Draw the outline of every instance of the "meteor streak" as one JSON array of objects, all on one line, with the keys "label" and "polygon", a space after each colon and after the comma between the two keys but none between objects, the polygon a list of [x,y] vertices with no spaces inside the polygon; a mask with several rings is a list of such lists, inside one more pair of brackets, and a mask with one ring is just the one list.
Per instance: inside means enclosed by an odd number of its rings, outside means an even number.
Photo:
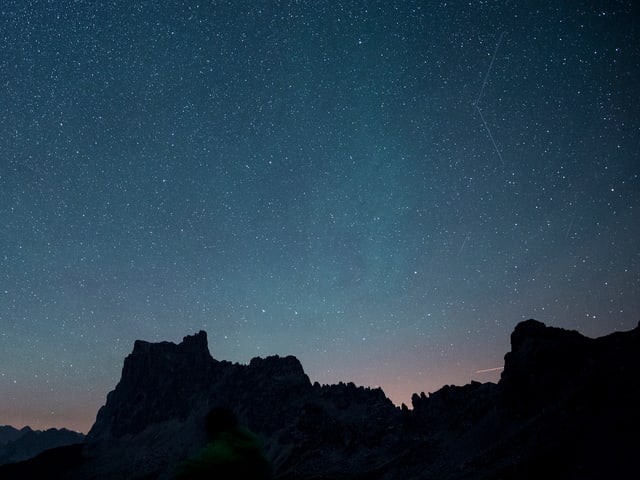
[{"label": "meteor streak", "polygon": [[493,368],[478,370],[473,373],[484,373],[496,371],[502,370],[505,368],[503,367],[495,367]]}]

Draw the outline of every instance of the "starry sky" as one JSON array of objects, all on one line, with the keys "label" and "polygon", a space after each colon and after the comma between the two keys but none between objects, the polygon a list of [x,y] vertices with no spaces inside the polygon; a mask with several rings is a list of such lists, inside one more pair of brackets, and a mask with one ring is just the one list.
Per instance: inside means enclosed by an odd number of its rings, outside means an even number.
[{"label": "starry sky", "polygon": [[295,354],[313,382],[380,386],[396,404],[409,403],[412,392],[432,392],[444,385],[498,380],[503,362],[513,327],[527,317],[592,336],[634,328],[640,318],[640,14],[634,2],[354,1],[276,1],[4,0],[0,12],[0,423],[38,428],[65,427],[86,432],[120,376],[123,361],[137,339],[175,342],[204,328],[213,358],[244,363],[257,356]]}]

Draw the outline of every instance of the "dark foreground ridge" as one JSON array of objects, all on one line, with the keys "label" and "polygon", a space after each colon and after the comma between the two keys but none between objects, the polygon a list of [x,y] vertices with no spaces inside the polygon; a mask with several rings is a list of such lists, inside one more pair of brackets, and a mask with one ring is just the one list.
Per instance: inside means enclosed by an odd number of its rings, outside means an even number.
[{"label": "dark foreground ridge", "polygon": [[395,407],[382,390],[357,387],[351,383],[326,386],[311,383],[296,357],[255,358],[246,366],[213,359],[208,351],[206,332],[186,337],[181,344],[136,342],[132,353],[125,360],[121,380],[98,413],[95,424],[82,444],[45,452],[30,461],[0,467],[0,478],[30,478],[45,472],[48,478],[71,479],[167,479],[175,465],[198,449],[204,442],[201,422],[211,404],[231,404],[241,421],[263,438],[278,479],[421,479],[516,479],[561,478],[566,479],[637,478],[639,472],[635,458],[640,419],[640,328],[591,340],[574,331],[549,327],[532,319],[518,324],[511,336],[511,351],[505,355],[505,367],[499,384],[473,382],[464,386],[447,386],[430,395],[413,395],[413,410]]}]

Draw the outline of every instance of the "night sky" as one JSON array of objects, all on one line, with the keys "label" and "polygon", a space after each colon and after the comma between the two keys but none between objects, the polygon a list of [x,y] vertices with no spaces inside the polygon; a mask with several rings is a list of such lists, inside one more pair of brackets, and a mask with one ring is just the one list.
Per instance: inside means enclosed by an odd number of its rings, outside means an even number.
[{"label": "night sky", "polygon": [[640,19],[635,2],[227,1],[4,1],[0,12],[0,424],[89,429],[137,339],[175,342],[204,328],[213,358],[244,363],[257,356],[295,354],[313,382],[380,386],[398,406],[416,392],[432,392],[446,384],[498,380],[503,363],[511,331],[520,320],[531,318],[593,336],[634,328],[640,318]]}]

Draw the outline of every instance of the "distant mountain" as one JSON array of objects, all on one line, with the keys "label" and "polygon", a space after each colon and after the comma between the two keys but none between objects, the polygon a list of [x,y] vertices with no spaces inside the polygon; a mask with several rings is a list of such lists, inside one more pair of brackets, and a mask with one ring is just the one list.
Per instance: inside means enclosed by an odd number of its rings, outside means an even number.
[{"label": "distant mountain", "polygon": [[6,444],[15,440],[27,432],[32,430],[30,427],[25,427],[22,429],[17,429],[11,426],[0,426],[0,447]]},{"label": "distant mountain", "polygon": [[76,443],[80,443],[85,439],[83,434],[65,429],[50,429],[43,431],[33,430],[29,427],[25,427],[19,430],[10,426],[2,426],[0,429],[0,465],[10,463],[19,462],[35,456],[48,449],[64,446]]},{"label": "distant mountain", "polygon": [[325,386],[312,384],[295,357],[255,358],[247,366],[214,360],[208,352],[206,332],[185,337],[181,344],[136,342],[132,353],[125,359],[121,381],[110,393],[83,445],[48,451],[30,461],[0,467],[0,478],[29,478],[41,472],[58,479],[167,479],[175,465],[198,449],[205,440],[201,424],[208,407],[218,404],[232,405],[242,422],[262,437],[279,479],[376,479],[431,480],[560,478],[564,479],[637,478],[639,474],[635,459],[640,420],[640,328],[595,339],[530,320],[518,324],[511,336],[511,350],[505,357],[505,368],[499,383],[447,386],[430,395],[414,394],[411,409],[395,407],[380,389],[359,388],[351,383]]}]

